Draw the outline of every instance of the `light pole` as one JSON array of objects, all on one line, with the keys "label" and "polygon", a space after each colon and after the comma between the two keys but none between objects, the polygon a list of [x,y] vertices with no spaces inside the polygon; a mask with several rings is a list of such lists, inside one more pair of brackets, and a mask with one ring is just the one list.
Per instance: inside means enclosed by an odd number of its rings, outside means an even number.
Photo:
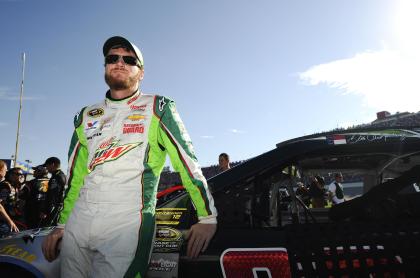
[{"label": "light pole", "polygon": [[22,54],[22,62],[23,60],[22,69],[22,77],[20,93],[20,103],[18,117],[18,125],[17,130],[16,143],[14,159],[14,165],[16,165],[16,163],[18,155],[19,134],[20,130],[20,124],[22,105],[23,92],[24,84],[24,76],[25,66],[26,56],[24,52]]}]

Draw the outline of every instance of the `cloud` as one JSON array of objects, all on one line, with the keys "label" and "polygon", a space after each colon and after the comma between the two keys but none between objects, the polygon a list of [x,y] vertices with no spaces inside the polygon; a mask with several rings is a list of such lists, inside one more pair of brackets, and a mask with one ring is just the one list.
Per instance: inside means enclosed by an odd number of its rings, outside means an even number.
[{"label": "cloud", "polygon": [[0,127],[7,126],[8,124],[9,123],[1,122],[0,123]]},{"label": "cloud", "polygon": [[[0,100],[19,101],[20,99],[20,92],[18,93],[14,92],[10,92],[12,91],[10,88],[6,87],[0,87]],[[23,99],[22,97],[23,101],[41,100],[46,98],[43,96],[26,96],[24,91]]]},{"label": "cloud", "polygon": [[204,139],[212,139],[216,137],[212,135],[211,135],[201,135],[200,137]]},{"label": "cloud", "polygon": [[236,129],[230,129],[229,132],[237,134],[241,134],[246,133],[244,131]]},{"label": "cloud", "polygon": [[402,111],[418,112],[419,108],[420,98],[420,80],[419,76],[420,64],[420,60],[413,56],[400,51],[382,50],[380,51],[367,51],[357,54],[353,57],[334,61],[314,66],[299,74],[300,79],[303,80],[306,85],[315,86],[323,84],[333,88],[337,88],[344,94],[356,94],[362,97],[364,105],[379,110],[387,110],[391,112]]},{"label": "cloud", "polygon": [[[7,96],[1,97],[0,95],[0,99],[14,101],[18,101],[20,100],[20,96]],[[42,97],[35,97],[29,96],[31,97],[23,96],[22,99],[23,101],[27,101],[38,100],[45,99]]]}]

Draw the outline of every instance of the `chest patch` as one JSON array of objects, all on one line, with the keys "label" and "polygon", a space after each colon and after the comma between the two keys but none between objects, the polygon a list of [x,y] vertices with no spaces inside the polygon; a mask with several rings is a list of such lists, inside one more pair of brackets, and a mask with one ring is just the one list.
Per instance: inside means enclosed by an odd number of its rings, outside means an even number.
[{"label": "chest patch", "polygon": [[143,142],[130,143],[126,144],[120,144],[120,140],[115,140],[101,144],[95,152],[94,156],[89,164],[89,168],[91,171],[95,169],[96,166],[112,161],[120,159],[123,156],[133,149],[143,144]]}]

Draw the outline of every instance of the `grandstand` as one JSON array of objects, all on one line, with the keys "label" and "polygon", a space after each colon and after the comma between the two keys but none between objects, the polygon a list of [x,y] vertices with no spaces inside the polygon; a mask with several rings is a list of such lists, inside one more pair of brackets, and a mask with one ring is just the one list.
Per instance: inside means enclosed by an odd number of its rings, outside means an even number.
[{"label": "grandstand", "polygon": [[[166,189],[174,185],[182,184],[181,179],[178,172],[170,172],[169,167],[165,167],[161,174],[158,190],[159,191]],[[207,179],[220,173],[220,171],[218,167],[218,165],[212,165],[210,166],[201,168],[203,173],[203,174],[206,178]],[[235,161],[237,162],[232,162],[230,163],[231,167],[233,167],[243,162],[244,161]]]},{"label": "grandstand", "polygon": [[388,112],[386,111],[382,111],[377,113],[377,119],[372,122],[367,126],[378,127],[409,127],[420,126],[420,112],[414,113],[405,112],[401,113],[398,112],[392,115]]}]

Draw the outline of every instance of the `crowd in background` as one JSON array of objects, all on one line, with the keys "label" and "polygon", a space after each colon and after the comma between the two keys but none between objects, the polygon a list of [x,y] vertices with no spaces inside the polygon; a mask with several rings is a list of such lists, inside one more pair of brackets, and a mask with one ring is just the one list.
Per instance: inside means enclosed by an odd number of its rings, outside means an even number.
[{"label": "crowd in background", "polygon": [[307,207],[316,208],[324,208],[330,205],[335,205],[344,202],[345,200],[342,182],[343,182],[344,178],[343,174],[339,172],[334,174],[334,178],[328,186],[326,186],[326,181],[324,177],[319,175],[314,175],[309,177],[309,182],[305,185],[304,183],[300,182],[296,191],[296,195],[300,198]]},{"label": "crowd in background", "polygon": [[60,170],[60,160],[55,157],[51,157],[46,160],[44,164],[33,167],[33,179],[27,181],[26,176],[21,168],[16,167],[7,169],[7,165],[4,161],[0,160],[0,236],[4,236],[10,233],[28,229],[39,228],[47,226],[56,225],[58,215],[62,207],[65,193],[66,175]]},{"label": "crowd in background", "polygon": [[[178,185],[182,184],[181,179],[178,172],[170,172],[169,167],[164,169],[164,170],[161,174],[158,190],[161,191],[166,189],[174,185]],[[201,168],[202,172],[206,179],[208,179],[222,172],[223,171],[220,166],[221,165],[212,165],[210,166]],[[243,162],[244,161],[238,161],[234,162],[229,162],[229,168],[237,165]]]}]

